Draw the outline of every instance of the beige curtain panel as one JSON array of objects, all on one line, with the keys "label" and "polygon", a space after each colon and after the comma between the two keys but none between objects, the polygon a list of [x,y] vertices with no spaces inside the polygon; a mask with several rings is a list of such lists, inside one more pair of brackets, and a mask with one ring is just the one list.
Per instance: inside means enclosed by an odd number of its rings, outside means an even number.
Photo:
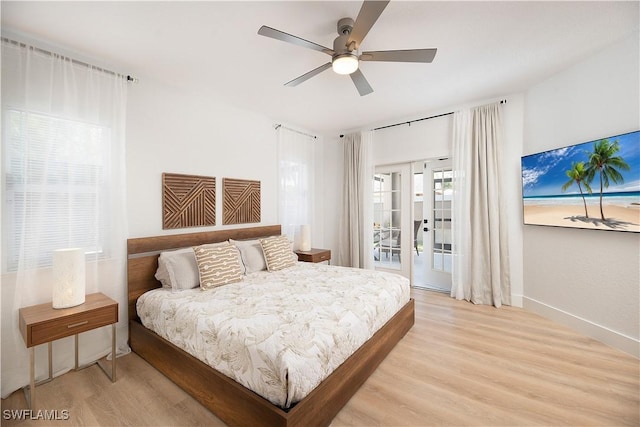
[{"label": "beige curtain panel", "polygon": [[496,103],[454,113],[453,154],[454,161],[453,240],[453,263],[451,296],[457,299],[464,299],[477,304],[489,304],[499,307],[503,304],[511,305],[507,227],[501,179],[502,175],[501,151],[502,147],[502,125],[500,113],[500,105]]},{"label": "beige curtain panel", "polygon": [[372,158],[372,145],[373,133],[369,131],[344,136],[344,187],[342,208],[340,224],[340,236],[343,236],[338,249],[338,264],[351,267],[373,269],[373,258],[372,254],[373,242],[372,228],[373,220],[372,179],[373,175]]}]

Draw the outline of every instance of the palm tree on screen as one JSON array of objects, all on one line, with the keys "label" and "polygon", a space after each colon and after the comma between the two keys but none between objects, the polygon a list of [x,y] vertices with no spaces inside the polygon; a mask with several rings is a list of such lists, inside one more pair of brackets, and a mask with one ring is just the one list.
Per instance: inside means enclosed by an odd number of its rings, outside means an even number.
[{"label": "palm tree on screen", "polygon": [[583,183],[588,192],[592,194],[592,190],[587,179],[588,172],[584,162],[577,162],[579,163],[572,162],[571,169],[566,171],[566,175],[570,178],[562,187],[562,191],[565,191],[575,183],[577,184],[583,201],[585,212],[586,218],[589,218],[586,202],[582,187]]},{"label": "palm tree on screen", "polygon": [[622,157],[616,155],[620,149],[618,141],[610,143],[608,139],[604,139],[595,142],[593,152],[589,153],[589,160],[587,170],[587,180],[591,183],[597,171],[599,173],[600,191],[600,207],[601,219],[605,220],[602,203],[603,189],[609,187],[610,181],[617,183],[624,183],[623,175],[618,170],[629,170],[630,166],[626,163]]}]

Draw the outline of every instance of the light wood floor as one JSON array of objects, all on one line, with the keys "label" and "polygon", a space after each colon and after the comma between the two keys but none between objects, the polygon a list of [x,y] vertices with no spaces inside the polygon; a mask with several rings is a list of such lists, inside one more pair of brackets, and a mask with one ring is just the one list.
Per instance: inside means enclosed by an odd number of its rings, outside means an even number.
[{"label": "light wood floor", "polygon": [[[536,426],[541,425],[606,426],[640,426],[640,367],[638,359],[521,309],[508,307],[498,309],[456,301],[442,294],[416,290],[416,324],[332,422],[332,426]],[[2,425],[39,426],[47,425],[162,426],[194,425],[221,426],[222,422],[134,353],[118,359],[118,381],[113,385],[97,366],[63,375],[37,388],[38,408],[52,410],[69,410],[70,420],[55,422],[2,420]],[[1,402],[3,410],[27,408],[20,390]]]}]

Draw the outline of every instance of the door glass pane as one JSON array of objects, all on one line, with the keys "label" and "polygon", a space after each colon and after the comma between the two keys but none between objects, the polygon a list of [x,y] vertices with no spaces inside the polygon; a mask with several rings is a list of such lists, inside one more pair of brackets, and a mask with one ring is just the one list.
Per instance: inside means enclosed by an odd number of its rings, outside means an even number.
[{"label": "door glass pane", "polygon": [[374,174],[373,187],[374,213],[373,235],[374,237],[373,254],[376,267],[395,269],[400,269],[401,265],[400,242],[401,210],[401,173],[397,172],[391,172],[387,173],[378,173]]},{"label": "door glass pane", "polygon": [[433,213],[432,236],[433,251],[432,268],[435,270],[451,273],[451,262],[452,242],[451,238],[452,196],[453,192],[452,185],[453,172],[448,168],[433,169]]}]

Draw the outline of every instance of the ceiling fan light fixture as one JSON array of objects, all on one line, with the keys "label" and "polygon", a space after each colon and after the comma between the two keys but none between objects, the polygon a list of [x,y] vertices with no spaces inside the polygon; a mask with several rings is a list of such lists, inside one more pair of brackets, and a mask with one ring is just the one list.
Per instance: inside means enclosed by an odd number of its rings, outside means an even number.
[{"label": "ceiling fan light fixture", "polygon": [[338,74],[345,75],[351,74],[358,69],[358,60],[357,56],[351,53],[344,53],[336,56],[332,60],[332,70]]}]

